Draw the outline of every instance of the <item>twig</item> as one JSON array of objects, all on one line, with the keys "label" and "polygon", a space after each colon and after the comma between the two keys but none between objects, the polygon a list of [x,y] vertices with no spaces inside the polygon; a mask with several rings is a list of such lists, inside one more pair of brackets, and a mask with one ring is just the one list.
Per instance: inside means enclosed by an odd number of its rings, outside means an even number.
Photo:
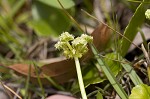
[{"label": "twig", "polygon": [[146,59],[147,65],[147,70],[149,81],[150,83],[150,60],[149,55],[145,48],[143,44],[141,46],[143,52]]},{"label": "twig", "polygon": [[[10,88],[4,84],[3,84],[1,80],[0,83],[4,88],[8,90],[20,99],[23,99],[17,94],[15,93],[17,92],[15,92]],[[9,93],[8,95],[10,96]]]},{"label": "twig", "polygon": [[150,66],[150,59],[148,53],[145,48],[143,44],[142,43],[141,47],[145,57],[147,62],[148,66]]}]

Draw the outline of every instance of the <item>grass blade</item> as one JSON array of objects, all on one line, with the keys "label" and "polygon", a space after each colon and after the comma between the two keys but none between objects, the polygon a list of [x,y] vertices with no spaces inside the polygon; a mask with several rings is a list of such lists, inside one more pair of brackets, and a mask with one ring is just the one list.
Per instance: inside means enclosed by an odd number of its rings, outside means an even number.
[{"label": "grass blade", "polygon": [[35,74],[36,72],[38,82],[42,92],[42,96],[43,94],[42,98],[43,98],[47,97],[45,96],[45,92],[40,78],[39,76],[38,69],[37,65],[33,62],[33,63],[35,70]]},{"label": "grass blade", "polygon": [[26,1],[24,0],[20,0],[14,4],[16,5],[14,6],[13,7],[10,14],[11,17],[14,17],[17,12],[19,11]]},{"label": "grass blade", "polygon": [[[133,40],[136,35],[138,31],[138,27],[140,27],[143,23],[145,19],[145,12],[148,6],[148,4],[147,6],[144,2],[148,1],[149,0],[144,0],[137,8],[129,23],[124,32],[124,36],[127,37],[130,41],[134,41]],[[124,38],[122,40],[122,44],[121,48],[122,50],[121,55],[124,56],[128,50],[130,46],[131,43],[127,40]]]},{"label": "grass blade", "polygon": [[25,94],[24,99],[27,99],[29,92],[28,94],[29,84],[31,73],[31,65],[29,65],[29,69],[28,76],[26,81],[25,90]]},{"label": "grass blade", "polygon": [[51,78],[48,76],[44,74],[45,78],[56,88],[60,90],[65,91],[65,89],[60,85]]},{"label": "grass blade", "polygon": [[[122,99],[128,99],[128,97],[124,90],[120,85],[116,79],[112,72],[109,68],[103,61],[102,58],[101,60],[99,56],[95,58],[97,59],[97,60],[100,67],[101,67],[105,74],[108,79],[116,91]],[[93,52],[96,57],[98,55],[98,51],[95,49],[94,45],[91,45],[92,52]]]},{"label": "grass blade", "polygon": [[123,67],[128,73],[128,74],[135,86],[139,84],[143,84],[142,80],[141,80],[132,67],[128,64],[121,63],[121,64]]}]

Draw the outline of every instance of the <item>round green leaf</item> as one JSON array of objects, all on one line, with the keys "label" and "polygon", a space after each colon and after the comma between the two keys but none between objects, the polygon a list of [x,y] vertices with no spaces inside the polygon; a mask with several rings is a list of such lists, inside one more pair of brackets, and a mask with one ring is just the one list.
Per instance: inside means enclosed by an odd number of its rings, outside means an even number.
[{"label": "round green leaf", "polygon": [[150,86],[143,84],[139,85],[138,85],[133,88],[131,92],[131,96],[130,94],[129,99],[150,99]]}]

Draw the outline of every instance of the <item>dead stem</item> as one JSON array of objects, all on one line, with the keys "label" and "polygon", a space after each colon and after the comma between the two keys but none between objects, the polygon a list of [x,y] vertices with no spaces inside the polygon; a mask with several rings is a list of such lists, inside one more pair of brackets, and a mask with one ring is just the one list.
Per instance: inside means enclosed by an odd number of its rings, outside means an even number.
[{"label": "dead stem", "polygon": [[22,99],[19,95],[10,88],[4,84],[3,84],[1,80],[0,83],[4,88],[5,89],[6,89],[7,95],[8,93],[9,97],[13,99],[12,97],[7,91],[8,90],[20,99]]}]

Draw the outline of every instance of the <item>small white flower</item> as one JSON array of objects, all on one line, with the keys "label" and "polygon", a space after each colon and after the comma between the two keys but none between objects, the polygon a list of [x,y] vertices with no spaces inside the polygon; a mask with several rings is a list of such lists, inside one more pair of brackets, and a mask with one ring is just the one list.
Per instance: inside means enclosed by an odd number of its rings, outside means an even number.
[{"label": "small white flower", "polygon": [[149,19],[150,21],[150,9],[146,9],[148,10],[145,12],[146,19]]},{"label": "small white flower", "polygon": [[[93,39],[94,38],[85,34],[82,34],[81,36],[74,39],[74,36],[68,33],[69,32],[64,32],[64,34],[63,32],[59,38],[60,42],[59,40],[55,45],[56,49],[60,49],[58,50],[62,49],[64,51],[64,55],[68,58],[72,58],[76,57],[81,58],[83,54],[84,54],[88,51],[87,44],[88,43],[92,42]],[[71,44],[70,42],[71,40]]]},{"label": "small white flower", "polygon": [[66,41],[70,41],[74,39],[74,38],[75,37],[67,32],[63,32],[60,37],[59,36],[60,41],[65,42]]}]

